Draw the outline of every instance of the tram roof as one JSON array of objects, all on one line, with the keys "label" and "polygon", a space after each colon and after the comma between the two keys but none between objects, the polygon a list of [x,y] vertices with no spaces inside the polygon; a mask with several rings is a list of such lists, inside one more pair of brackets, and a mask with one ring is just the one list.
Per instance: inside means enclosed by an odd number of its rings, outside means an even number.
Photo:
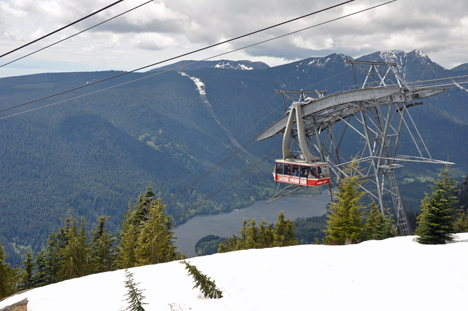
[{"label": "tram roof", "polygon": [[287,160],[281,159],[276,159],[275,162],[278,163],[292,164],[308,166],[315,166],[330,165],[326,162],[319,162],[321,161],[313,162],[306,162],[305,160],[301,159],[285,159]]}]

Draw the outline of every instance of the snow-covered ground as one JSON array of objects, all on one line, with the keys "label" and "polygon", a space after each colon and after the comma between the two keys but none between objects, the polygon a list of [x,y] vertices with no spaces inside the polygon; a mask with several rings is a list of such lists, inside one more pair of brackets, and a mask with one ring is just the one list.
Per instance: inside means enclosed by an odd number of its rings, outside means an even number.
[{"label": "snow-covered ground", "polygon": [[[223,292],[224,297],[216,300],[204,299],[198,289],[192,289],[193,281],[182,264],[176,262],[133,268],[135,282],[140,282],[138,288],[144,290],[146,310],[201,310],[205,311],[240,310],[449,310],[468,310],[468,233],[456,235],[456,242],[444,245],[421,245],[413,241],[414,237],[400,237],[379,241],[369,241],[357,245],[337,246],[309,245],[233,252],[189,259],[201,272],[211,277]],[[22,293],[0,302],[1,309],[25,298],[29,300],[28,311],[123,310],[128,306],[125,300],[124,269],[66,281]]]}]

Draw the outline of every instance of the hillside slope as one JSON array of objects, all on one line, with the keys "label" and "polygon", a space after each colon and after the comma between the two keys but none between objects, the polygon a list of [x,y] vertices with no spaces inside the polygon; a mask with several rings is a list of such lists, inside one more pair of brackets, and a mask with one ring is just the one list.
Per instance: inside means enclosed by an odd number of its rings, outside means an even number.
[{"label": "hillside slope", "polygon": [[[223,292],[224,298],[213,300],[203,298],[198,289],[193,289],[193,279],[188,275],[183,264],[173,262],[130,269],[139,288],[144,291],[145,310],[209,311],[236,310],[429,310],[467,310],[468,302],[465,295],[468,288],[468,233],[456,234],[455,242],[445,245],[421,245],[413,241],[414,236],[392,238],[381,241],[370,241],[355,245],[343,246],[311,245],[240,251],[195,258],[188,260],[203,273],[212,278]],[[29,311],[90,310],[124,310],[127,305],[125,299],[126,291],[124,269],[70,280],[36,289],[17,295],[0,302],[0,309],[27,297]]]},{"label": "hillside slope", "polygon": [[[156,194],[161,193],[164,202],[230,155],[237,147],[233,142],[243,145],[286,113],[282,97],[274,89],[291,89],[326,90],[330,94],[354,87],[353,69],[344,62],[349,56],[333,54],[326,57],[313,57],[286,65],[254,70],[229,70],[208,67],[215,63],[204,63],[202,67],[184,68],[185,75],[172,71],[157,76],[157,72],[134,73],[81,90],[1,113],[0,118],[121,83],[133,82],[102,92],[31,112],[0,120],[0,187],[5,190],[0,198],[0,239],[11,261],[18,264],[27,247],[38,252],[49,232],[58,228],[61,219],[69,211],[76,218],[84,217],[89,231],[101,212],[110,216],[109,223],[112,231],[117,231],[121,215],[126,212],[129,200],[138,196],[150,182]],[[217,213],[247,206],[256,200],[270,196],[276,186],[271,177],[272,158],[204,204],[198,204],[207,196],[224,185],[281,145],[280,136],[254,144],[169,205],[167,210],[179,223],[196,214]],[[409,109],[433,157],[457,163],[451,175],[458,181],[468,174],[468,140],[464,134],[468,132],[468,93],[456,86],[436,97],[424,100],[424,105]],[[0,109],[5,108],[113,76],[122,72],[82,72],[45,74],[0,79]],[[390,60],[397,61],[408,80],[441,78],[461,73],[443,69],[421,52],[386,51],[370,54],[359,59]],[[425,165],[406,165],[404,169],[396,172],[399,182],[406,182],[401,190],[406,208],[418,209],[430,179],[436,177],[438,167]],[[347,159],[354,155],[353,149],[363,141],[357,136],[343,141],[340,153]],[[403,134],[400,149],[404,154],[417,155],[417,151],[409,148],[412,138]],[[203,83],[203,96],[196,84]]]}]

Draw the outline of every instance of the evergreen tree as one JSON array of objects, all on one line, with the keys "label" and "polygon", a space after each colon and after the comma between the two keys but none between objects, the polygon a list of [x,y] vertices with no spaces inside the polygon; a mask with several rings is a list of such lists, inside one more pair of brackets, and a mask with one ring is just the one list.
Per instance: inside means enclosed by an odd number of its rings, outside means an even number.
[{"label": "evergreen tree", "polygon": [[59,272],[62,268],[64,264],[63,251],[67,246],[69,242],[70,232],[72,225],[72,221],[73,219],[70,215],[62,219],[63,226],[59,228],[59,232],[51,232],[48,239],[45,254],[45,269],[43,273],[43,277],[41,277],[40,286],[54,283],[63,279],[59,276]]},{"label": "evergreen tree", "polygon": [[375,201],[371,201],[371,207],[367,215],[364,227],[364,236],[363,240],[380,240],[395,236],[398,234],[393,226],[391,218],[388,216],[384,217],[380,211],[379,211]]},{"label": "evergreen tree", "polygon": [[68,244],[61,251],[61,256],[63,259],[63,264],[58,274],[62,280],[85,276],[91,272],[91,266],[89,262],[90,249],[87,243],[88,239],[84,227],[84,220],[82,217],[80,231],[76,226],[76,219],[71,218],[72,228],[68,232]]},{"label": "evergreen tree", "polygon": [[265,221],[266,220],[262,219],[258,231],[257,248],[264,248],[271,247],[272,244],[273,246],[274,234],[273,226],[272,224],[268,225]]},{"label": "evergreen tree", "polygon": [[29,289],[34,287],[33,282],[33,273],[34,267],[33,258],[30,252],[28,251],[25,256],[25,260],[21,262],[24,266],[24,268],[20,275],[20,281],[19,286],[20,290],[24,290]]},{"label": "evergreen tree", "polygon": [[133,273],[129,272],[127,268],[125,271],[126,280],[125,282],[125,286],[127,289],[127,294],[124,296],[127,296],[126,300],[129,304],[129,305],[126,310],[135,311],[144,311],[143,305],[144,305],[143,299],[146,297],[142,295],[143,291],[138,289],[137,286],[141,283],[135,283],[133,277]]},{"label": "evergreen tree", "polygon": [[140,265],[155,264],[180,259],[181,255],[176,250],[174,243],[174,233],[172,230],[172,218],[164,212],[165,205],[161,203],[161,199],[157,199],[152,201],[153,205],[150,207],[148,219],[143,224],[137,241],[136,258]]},{"label": "evergreen tree", "polygon": [[137,234],[137,230],[132,223],[127,223],[121,233],[121,239],[119,243],[119,250],[117,256],[117,267],[124,269],[130,268],[136,266],[137,261],[136,256]]},{"label": "evergreen tree", "polygon": [[220,253],[238,250],[257,248],[278,247],[294,245],[298,245],[294,231],[294,223],[290,220],[285,220],[284,214],[281,211],[278,215],[278,222],[273,226],[272,224],[267,225],[263,219],[258,229],[254,218],[249,221],[245,220],[241,221],[243,225],[240,231],[240,238],[233,234],[231,237],[227,238],[219,244],[218,252]]},{"label": "evergreen tree", "polygon": [[19,269],[14,269],[9,267],[9,263],[4,262],[7,257],[4,251],[1,242],[0,245],[0,299],[7,297],[13,294],[16,290],[16,285],[18,277]]},{"label": "evergreen tree", "polygon": [[138,265],[136,252],[138,243],[137,242],[143,225],[149,218],[149,212],[152,205],[153,207],[154,197],[154,192],[149,184],[145,193],[138,196],[136,203],[132,205],[130,200],[128,209],[121,224],[122,229],[120,233],[117,258],[117,266],[120,268],[129,268]]},{"label": "evergreen tree", "polygon": [[360,201],[361,197],[365,194],[357,189],[364,181],[358,181],[359,175],[356,162],[354,160],[346,170],[346,174],[353,177],[346,177],[342,178],[337,186],[338,191],[336,195],[338,200],[331,203],[328,215],[326,234],[325,241],[328,244],[351,244],[359,242],[362,236],[363,226],[362,222],[363,218],[363,207]]},{"label": "evergreen tree", "polygon": [[257,243],[259,232],[258,227],[257,229],[255,219],[251,219],[247,227],[246,228],[246,239],[245,248],[248,249],[257,248],[258,244]]},{"label": "evergreen tree", "polygon": [[295,234],[293,230],[295,226],[291,220],[286,220],[282,211],[278,216],[278,221],[274,229],[273,235],[274,239],[273,242],[273,246],[279,247],[286,246],[297,245],[297,242]]},{"label": "evergreen tree", "polygon": [[195,284],[194,288],[199,288],[203,294],[205,298],[209,297],[211,299],[223,298],[222,291],[217,288],[214,280],[203,274],[193,265],[189,264],[186,260],[180,262],[185,265],[185,267],[189,274],[194,278]]},{"label": "evergreen tree", "polygon": [[418,236],[417,241],[422,244],[444,244],[448,241],[452,240],[451,234],[455,233],[454,222],[454,206],[457,201],[455,196],[456,186],[456,182],[450,179],[448,171],[448,166],[439,175],[440,179],[434,181],[434,185],[432,186],[433,192],[426,195],[421,204],[422,210],[421,214],[418,218],[418,225],[417,232]]},{"label": "evergreen tree", "polygon": [[111,234],[108,233],[106,226],[106,222],[109,217],[103,216],[99,216],[98,220],[98,224],[96,225],[95,229],[91,231],[90,257],[90,261],[93,269],[93,273],[98,273],[103,272],[110,271],[115,269],[116,252],[114,246],[116,238]]},{"label": "evergreen tree", "polygon": [[33,274],[32,281],[33,287],[38,287],[46,285],[51,283],[50,280],[48,262],[47,257],[47,253],[46,249],[43,248],[39,253],[37,253],[36,257],[34,260],[34,271],[35,273]]},{"label": "evergreen tree", "polygon": [[461,211],[455,221],[454,226],[455,232],[458,233],[468,232],[468,216],[466,212],[462,211]]}]

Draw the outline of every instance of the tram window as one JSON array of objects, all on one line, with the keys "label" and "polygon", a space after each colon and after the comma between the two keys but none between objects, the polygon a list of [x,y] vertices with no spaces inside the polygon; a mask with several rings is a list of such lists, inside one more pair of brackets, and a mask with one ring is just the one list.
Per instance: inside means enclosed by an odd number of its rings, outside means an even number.
[{"label": "tram window", "polygon": [[317,176],[320,178],[322,174],[322,170],[320,166],[318,166],[317,169]]},{"label": "tram window", "polygon": [[308,178],[317,178],[316,172],[316,168],[314,167],[310,167],[309,169]]},{"label": "tram window", "polygon": [[277,163],[276,166],[276,174],[283,174],[284,166],[284,164],[282,163]]},{"label": "tram window", "polygon": [[308,168],[305,166],[301,166],[301,177],[303,178],[307,178],[308,174]]},{"label": "tram window", "polygon": [[299,165],[295,165],[291,166],[293,167],[293,176],[295,176],[299,177],[300,173],[299,169]]},{"label": "tram window", "polygon": [[327,166],[323,166],[321,167],[322,169],[322,174],[326,177],[328,177],[329,173],[329,167]]},{"label": "tram window", "polygon": [[284,164],[284,175],[291,175],[291,165],[289,164]]}]

